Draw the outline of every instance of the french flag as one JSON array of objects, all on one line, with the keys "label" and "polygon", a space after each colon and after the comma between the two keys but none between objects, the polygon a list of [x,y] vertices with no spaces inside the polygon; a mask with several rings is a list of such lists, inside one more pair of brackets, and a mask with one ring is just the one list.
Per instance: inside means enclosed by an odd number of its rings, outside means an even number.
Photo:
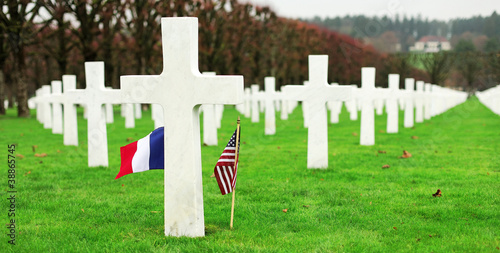
[{"label": "french flag", "polygon": [[164,169],[164,126],[156,129],[144,138],[129,144],[120,148],[121,158],[121,165],[120,170],[115,179],[117,179],[125,175],[133,173],[141,172],[153,169]]}]

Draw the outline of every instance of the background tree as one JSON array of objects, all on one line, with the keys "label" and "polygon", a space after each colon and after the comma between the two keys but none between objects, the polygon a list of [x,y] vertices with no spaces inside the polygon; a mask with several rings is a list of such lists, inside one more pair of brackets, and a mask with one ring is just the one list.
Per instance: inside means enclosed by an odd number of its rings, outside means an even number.
[{"label": "background tree", "polygon": [[436,53],[432,53],[424,54],[419,55],[419,60],[427,73],[429,77],[429,79],[432,84],[443,85],[449,74],[450,70],[452,66],[453,59],[451,54],[447,52],[440,52]]},{"label": "background tree", "polygon": [[[27,101],[28,97],[28,86],[26,82],[26,46],[33,42],[34,34],[36,34],[33,19],[37,16],[40,5],[37,3],[31,3],[28,1],[23,1],[7,0],[2,2],[2,12],[0,14],[0,21],[5,30],[13,57],[12,68],[13,68],[12,75],[13,83],[16,89],[16,95],[18,106],[18,117],[29,117],[30,115]],[[7,5],[5,9],[3,5],[6,1]],[[5,14],[4,10],[8,10]]]}]

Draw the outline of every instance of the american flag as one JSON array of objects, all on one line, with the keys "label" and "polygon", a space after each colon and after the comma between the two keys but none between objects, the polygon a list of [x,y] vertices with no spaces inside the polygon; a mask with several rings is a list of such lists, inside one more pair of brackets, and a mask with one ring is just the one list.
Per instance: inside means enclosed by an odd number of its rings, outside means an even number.
[{"label": "american flag", "polygon": [[218,161],[214,169],[214,173],[222,195],[232,192],[235,186],[236,181],[238,160],[239,154],[236,156],[236,145],[239,152],[239,137],[238,135],[238,141],[237,146],[236,144],[236,137],[238,128],[233,134]]}]

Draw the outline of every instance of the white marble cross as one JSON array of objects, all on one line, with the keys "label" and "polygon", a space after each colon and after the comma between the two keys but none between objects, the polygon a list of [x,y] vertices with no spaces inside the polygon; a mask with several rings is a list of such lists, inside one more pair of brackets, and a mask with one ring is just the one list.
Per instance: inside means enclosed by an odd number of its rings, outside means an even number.
[{"label": "white marble cross", "polygon": [[371,67],[364,67],[361,69],[362,73],[362,86],[357,95],[357,98],[360,103],[361,107],[361,116],[360,141],[360,145],[364,145],[369,146],[375,144],[375,130],[374,107],[374,100],[378,98],[377,93],[375,86],[375,68]]},{"label": "white marble cross", "polygon": [[412,78],[406,78],[405,81],[405,98],[404,119],[404,127],[406,128],[413,127],[414,125],[414,84],[415,80]]},{"label": "white marble cross", "polygon": [[431,119],[431,108],[432,104],[431,93],[431,89],[432,85],[429,83],[425,83],[425,89],[424,94],[425,98],[424,115],[424,119],[428,120]]},{"label": "white marble cross", "polygon": [[119,104],[125,102],[126,100],[121,90],[115,89],[110,90],[104,88],[104,62],[85,62],[86,89],[77,89],[68,91],[66,95],[76,103],[85,105],[88,112],[87,118],[88,144],[88,167],[108,166],[108,148],[106,124],[105,116],[104,103]]},{"label": "white marble cross", "polygon": [[251,89],[247,87],[247,88],[244,89],[244,104],[245,102],[244,115],[247,119],[248,118],[251,116]]},{"label": "white marble cross", "polygon": [[252,105],[251,110],[251,122],[254,123],[258,123],[260,119],[259,103],[260,103],[261,98],[261,94],[259,91],[259,86],[258,84],[254,84],[252,85],[251,86]]},{"label": "white marble cross", "polygon": [[43,93],[42,91],[43,96],[42,99],[43,114],[44,120],[43,118],[44,129],[48,129],[52,128],[52,108],[51,103],[47,101],[48,99],[51,95],[51,86],[49,85],[43,85],[42,88]]},{"label": "white marble cross", "polygon": [[[211,104],[204,104],[206,105],[202,105],[203,117],[203,143],[208,146],[216,146],[218,145],[217,132],[217,124],[216,109],[215,105]],[[216,76],[216,72],[204,72],[203,75],[214,76]]]},{"label": "white marble cross", "polygon": [[398,133],[399,115],[399,110],[398,101],[400,96],[399,87],[399,82],[400,78],[399,74],[389,74],[388,80],[389,84],[389,94],[386,99],[387,126],[386,131],[388,133]]},{"label": "white marble cross", "polygon": [[[106,123],[108,123],[109,124],[114,122],[114,109],[112,104],[108,103],[105,104],[105,108],[106,114],[105,112],[106,118]],[[112,88],[110,87],[106,87],[106,89],[112,90]]]},{"label": "white marble cross", "polygon": [[198,69],[198,18],[181,17],[177,18],[161,18],[163,59],[163,70],[160,75],[140,76],[121,76],[121,87],[128,95],[131,103],[159,103],[163,108],[166,125],[164,129],[164,144],[165,164],[164,169],[165,213],[165,235],[177,236],[199,237],[205,234],[203,206],[203,198],[199,112],[198,108],[202,104],[237,104],[243,102],[243,76],[210,76],[202,75]]},{"label": "white marble cross", "polygon": [[358,85],[352,84],[350,85],[351,89],[351,94],[352,94],[351,98],[347,101],[345,102],[346,108],[350,114],[350,120],[354,121],[358,119],[358,107],[357,94],[359,90],[357,86]]},{"label": "white marble cross", "polygon": [[424,101],[425,97],[424,92],[424,81],[417,81],[416,84],[415,103],[415,122],[418,123],[422,123],[424,120]]},{"label": "white marble cross", "polygon": [[328,75],[328,55],[309,55],[309,85],[305,86],[299,85],[288,85],[284,88],[286,93],[290,94],[291,99],[300,101],[307,102],[306,112],[309,118],[308,131],[308,141],[307,164],[307,168],[320,168],[324,169],[328,167],[328,128],[326,104],[327,101],[341,100],[344,101],[350,98],[352,88],[339,86],[340,87],[330,86],[327,81]]},{"label": "white marble cross", "polygon": [[134,115],[136,119],[141,119],[142,117],[142,110],[141,105],[140,103],[136,103],[135,105],[134,103]]},{"label": "white marble cross", "polygon": [[276,132],[276,125],[275,120],[276,116],[275,111],[275,103],[274,103],[276,98],[275,89],[276,86],[274,77],[265,77],[264,84],[265,82],[265,91],[263,95],[263,99],[265,104],[265,135],[274,135]]},{"label": "white marble cross", "polygon": [[134,108],[134,104],[126,103],[127,104],[123,104],[122,108],[124,109],[125,113],[125,128],[135,128],[135,118],[134,113],[135,109]]},{"label": "white marble cross", "polygon": [[[341,113],[343,101],[328,101],[327,104],[327,106],[330,111],[330,123],[337,124],[335,123],[339,123],[339,114]],[[332,83],[331,86],[335,86],[336,87],[340,85],[337,83]]]},{"label": "white marble cross", "polygon": [[51,102],[52,106],[52,133],[55,134],[63,134],[63,124],[62,95],[62,82],[58,80],[54,81],[51,81],[51,87],[52,91],[51,96],[49,101]]},{"label": "white marble cross", "polygon": [[64,128],[63,141],[64,145],[71,145],[78,146],[78,135],[77,114],[76,105],[74,101],[66,95],[68,92],[76,89],[76,75],[62,75],[63,90],[64,100],[63,104],[64,110]]},{"label": "white marble cross", "polygon": [[154,122],[154,129],[164,126],[163,112],[163,108],[158,104],[151,104],[151,112],[152,118]]}]

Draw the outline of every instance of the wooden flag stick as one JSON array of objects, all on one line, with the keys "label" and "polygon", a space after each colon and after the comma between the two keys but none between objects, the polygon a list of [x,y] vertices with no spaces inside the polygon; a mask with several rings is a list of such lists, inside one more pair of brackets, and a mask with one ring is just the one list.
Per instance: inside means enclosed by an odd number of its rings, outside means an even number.
[{"label": "wooden flag stick", "polygon": [[[240,118],[238,115],[237,126],[236,140],[235,157],[235,162],[234,167],[236,172],[237,167],[237,161],[239,149],[239,141],[240,123]],[[235,200],[235,189],[233,186],[232,197],[231,218],[230,221],[230,229],[234,228],[233,227],[234,212]],[[234,174],[236,177],[236,173]]]}]

